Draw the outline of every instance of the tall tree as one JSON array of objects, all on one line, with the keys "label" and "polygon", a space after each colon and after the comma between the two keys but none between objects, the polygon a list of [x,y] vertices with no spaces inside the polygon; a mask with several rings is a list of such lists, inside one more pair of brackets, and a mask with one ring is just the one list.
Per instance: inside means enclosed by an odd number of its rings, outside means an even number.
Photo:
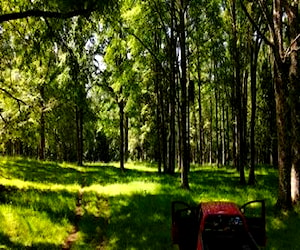
[{"label": "tall tree", "polygon": [[[283,0],[273,0],[272,3],[265,1],[259,1],[257,4],[269,28],[270,38],[266,37],[248,12],[242,1],[241,2],[244,10],[252,24],[263,38],[266,44],[270,45],[274,59],[275,96],[276,104],[277,123],[278,143],[278,151],[279,187],[277,205],[281,208],[290,208],[292,203],[291,194],[291,176],[292,162],[298,162],[294,152],[299,152],[299,145],[296,139],[292,139],[290,131],[297,134],[299,121],[298,118],[298,113],[295,109],[298,102],[294,98],[296,105],[290,105],[288,99],[298,95],[293,91],[297,89],[298,84],[295,83],[295,79],[299,79],[299,72],[297,68],[299,49],[298,51],[299,29],[299,14],[298,1],[294,0],[287,1]],[[292,32],[285,32],[284,25],[285,15],[287,16],[288,22],[288,30]],[[291,123],[291,113],[295,117]],[[295,164],[295,169],[299,168]],[[293,145],[293,154],[291,149]],[[287,45],[285,41],[289,41]]]}]

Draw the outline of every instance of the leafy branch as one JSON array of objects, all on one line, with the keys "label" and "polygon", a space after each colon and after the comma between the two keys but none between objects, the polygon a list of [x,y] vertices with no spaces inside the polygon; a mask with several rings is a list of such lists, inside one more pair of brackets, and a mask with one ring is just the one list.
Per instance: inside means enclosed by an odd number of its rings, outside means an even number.
[{"label": "leafy branch", "polygon": [[12,13],[9,13],[0,15],[0,23],[2,23],[6,21],[15,20],[30,17],[34,17],[53,18],[66,19],[75,16],[83,15],[88,15],[92,12],[96,10],[95,8],[86,8],[88,9],[83,9],[75,10],[68,12],[60,12],[50,11],[34,10],[30,10]]},{"label": "leafy branch", "polygon": [[5,89],[0,87],[0,91],[1,91],[3,92],[11,98],[15,100],[16,101],[17,101],[19,107],[19,111],[21,108],[21,103],[25,105],[27,105],[24,101],[14,96],[8,91]]}]

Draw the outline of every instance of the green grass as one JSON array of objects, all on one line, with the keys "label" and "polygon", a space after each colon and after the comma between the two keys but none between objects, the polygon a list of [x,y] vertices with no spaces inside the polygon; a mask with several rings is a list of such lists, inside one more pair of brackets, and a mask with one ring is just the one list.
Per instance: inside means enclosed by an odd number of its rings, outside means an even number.
[{"label": "green grass", "polygon": [[[173,176],[158,174],[155,164],[145,163],[127,163],[125,172],[120,171],[117,164],[88,164],[84,167],[78,167],[74,165],[65,163],[41,162],[33,160],[20,158],[0,158],[0,193],[0,249],[61,249],[69,234],[77,227],[78,231],[77,238],[70,249],[174,249],[171,243],[170,234],[170,203],[175,200],[181,200],[192,204],[196,204],[201,201],[222,200],[235,202],[240,205],[254,199],[265,199],[267,210],[267,249],[300,249],[298,242],[300,230],[300,210],[297,206],[293,212],[276,212],[274,208],[277,192],[277,171],[270,166],[260,166],[257,171],[257,184],[252,187],[239,185],[239,177],[235,170],[230,168],[219,168],[212,166],[199,167],[193,166],[190,176],[191,191],[186,191],[179,188],[180,182],[178,173]],[[76,208],[79,191],[83,191],[81,203],[81,216],[77,223]]]}]

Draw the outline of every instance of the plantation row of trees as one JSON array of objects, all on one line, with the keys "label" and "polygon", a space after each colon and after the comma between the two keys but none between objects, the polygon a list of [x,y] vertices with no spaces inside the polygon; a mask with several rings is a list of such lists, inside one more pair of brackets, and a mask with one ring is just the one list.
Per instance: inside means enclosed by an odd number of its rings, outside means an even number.
[{"label": "plantation row of trees", "polygon": [[[177,166],[181,171],[181,186],[189,189],[188,174],[190,163],[214,163],[218,165],[234,165],[239,172],[241,184],[255,184],[255,164],[268,163],[279,167],[279,191],[278,206],[287,208],[299,198],[299,144],[300,137],[299,114],[300,110],[299,89],[299,44],[300,36],[299,5],[297,0],[260,0],[256,1],[232,0],[179,0],[65,1],[3,1],[0,6],[0,97],[1,153],[7,155],[20,155],[54,160],[77,161],[80,166],[85,161],[104,161],[119,160],[122,170],[127,159],[158,161],[158,171],[173,174]],[[291,172],[295,175],[293,188],[291,193]],[[245,175],[245,166],[250,168],[249,179]]]}]

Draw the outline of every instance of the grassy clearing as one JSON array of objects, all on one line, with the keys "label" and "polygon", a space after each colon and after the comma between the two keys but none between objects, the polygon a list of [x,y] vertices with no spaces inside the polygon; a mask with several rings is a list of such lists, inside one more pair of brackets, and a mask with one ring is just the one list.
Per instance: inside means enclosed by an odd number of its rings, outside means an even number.
[{"label": "grassy clearing", "polygon": [[[72,245],[72,249],[174,249],[170,240],[170,203],[174,200],[182,200],[193,204],[201,201],[220,200],[233,201],[241,205],[249,200],[265,198],[267,207],[267,228],[268,244],[266,249],[299,249],[298,238],[300,231],[299,207],[292,212],[276,214],[273,208],[276,201],[277,187],[277,171],[271,167],[261,166],[257,172],[257,183],[254,187],[242,186],[238,184],[239,177],[234,169],[209,166],[205,167],[193,167],[190,176],[191,191],[182,190],[178,188],[180,184],[179,175],[171,176],[157,174],[155,165],[147,163],[131,163],[126,165],[126,173],[120,171],[117,164],[89,164],[84,167],[77,167],[71,164],[61,164],[49,162],[41,162],[19,158],[0,158],[0,194],[0,249],[61,249],[64,242],[76,225],[78,229],[77,239]],[[81,203],[82,214],[77,224],[76,209],[79,189],[84,192]]]}]

